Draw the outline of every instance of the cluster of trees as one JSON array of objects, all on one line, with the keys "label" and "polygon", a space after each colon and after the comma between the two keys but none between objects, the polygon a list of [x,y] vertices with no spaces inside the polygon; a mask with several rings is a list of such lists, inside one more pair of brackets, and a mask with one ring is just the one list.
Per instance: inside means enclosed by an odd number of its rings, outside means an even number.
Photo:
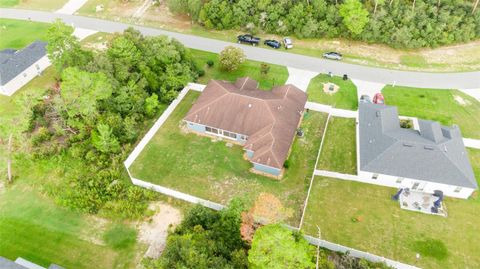
[{"label": "cluster of trees", "polygon": [[[318,249],[308,243],[304,238],[301,233],[290,230],[277,222],[263,226],[257,223],[252,224],[248,217],[265,211],[272,221],[280,219],[274,212],[266,212],[266,202],[271,201],[272,196],[264,193],[264,197],[257,201],[255,206],[247,212],[241,200],[233,199],[226,208],[220,211],[214,211],[198,205],[189,211],[180,225],[169,235],[166,246],[161,257],[157,259],[144,259],[144,266],[148,269],[167,268],[171,269],[190,268],[214,269],[218,268],[245,269],[267,269],[274,268],[311,269],[315,268],[328,269],[340,268],[351,269],[388,269],[389,267],[382,263],[372,263],[368,261],[351,257],[347,254],[333,253],[323,249]],[[279,205],[270,210],[275,211]],[[249,236],[250,230],[254,238]],[[245,226],[251,227],[245,230]]]},{"label": "cluster of trees", "polygon": [[478,0],[355,0],[310,0],[306,1],[260,0],[209,0],[204,3],[194,0],[185,0],[175,1],[168,1],[174,12],[182,12],[188,14],[195,21],[210,29],[244,29],[254,33],[259,31],[282,35],[294,34],[299,38],[306,38],[325,37],[330,38],[339,37],[378,43],[384,43],[394,47],[410,48],[431,47],[459,42],[465,42],[480,38],[480,13],[476,8]]},{"label": "cluster of trees", "polygon": [[115,35],[105,51],[93,52],[82,49],[78,40],[72,34],[74,29],[57,20],[48,30],[48,55],[59,75],[57,86],[47,92],[48,98],[40,100],[33,106],[30,123],[30,135],[35,155],[45,157],[49,155],[66,154],[76,160],[82,165],[81,169],[71,170],[57,192],[57,198],[62,204],[91,213],[95,213],[102,209],[125,217],[135,217],[141,215],[147,206],[147,202],[154,194],[144,189],[133,186],[129,181],[122,163],[145,127],[147,120],[155,116],[163,103],[168,103],[176,97],[177,93],[186,83],[195,79],[197,75],[197,70],[187,49],[180,43],[165,36],[145,37],[135,30],[127,29],[124,33]]}]

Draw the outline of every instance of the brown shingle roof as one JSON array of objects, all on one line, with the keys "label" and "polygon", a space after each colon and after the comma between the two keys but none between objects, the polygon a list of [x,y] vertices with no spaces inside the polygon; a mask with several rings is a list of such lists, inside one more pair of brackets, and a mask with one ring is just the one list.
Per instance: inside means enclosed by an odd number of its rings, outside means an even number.
[{"label": "brown shingle roof", "polygon": [[188,121],[242,134],[247,135],[248,139],[245,145],[246,149],[255,151],[251,161],[281,169],[286,159],[303,111],[307,98],[307,94],[292,85],[277,86],[270,91],[265,91],[258,89],[258,82],[250,78],[240,78],[234,83],[217,80],[211,80],[184,119]]}]

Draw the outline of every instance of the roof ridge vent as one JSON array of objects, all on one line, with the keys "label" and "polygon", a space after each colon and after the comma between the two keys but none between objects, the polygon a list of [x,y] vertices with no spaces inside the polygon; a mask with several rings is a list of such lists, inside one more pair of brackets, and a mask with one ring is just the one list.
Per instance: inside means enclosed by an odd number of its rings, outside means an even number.
[{"label": "roof ridge vent", "polygon": [[424,149],[429,150],[434,150],[434,147],[429,145],[424,145]]}]

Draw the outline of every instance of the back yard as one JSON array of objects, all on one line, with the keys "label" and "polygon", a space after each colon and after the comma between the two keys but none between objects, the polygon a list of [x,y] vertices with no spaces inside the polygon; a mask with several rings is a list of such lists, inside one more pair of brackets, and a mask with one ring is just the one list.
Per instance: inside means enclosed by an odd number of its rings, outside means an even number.
[{"label": "back yard", "polygon": [[[476,194],[468,200],[446,198],[446,205],[449,216],[446,218],[413,212],[400,209],[398,202],[394,202],[390,198],[396,191],[395,189],[368,184],[320,177],[316,177],[313,184],[305,216],[303,229],[306,234],[317,235],[317,225],[321,228],[322,238],[341,244],[425,268],[480,268],[480,257],[478,253],[478,242],[480,242],[480,214],[480,197]],[[468,149],[470,159],[478,181],[480,181],[480,150]],[[415,256],[419,252],[421,257],[417,264]]]},{"label": "back yard", "polygon": [[382,90],[382,92],[388,105],[398,106],[399,115],[410,116],[438,121],[445,125],[458,124],[464,137],[480,139],[480,103],[473,98],[457,90],[442,90],[402,87],[400,86],[393,87],[389,85]]},{"label": "back yard", "polygon": [[318,169],[349,174],[357,174],[356,159],[356,136],[355,119],[351,118],[330,117],[325,138],[317,167]]},{"label": "back yard", "polygon": [[[340,77],[337,76],[331,77],[326,74],[320,74],[311,80],[307,90],[308,94],[308,100],[310,101],[328,105],[338,108],[352,110],[357,110],[358,106],[357,95],[357,91],[356,87],[351,80],[344,80]],[[324,83],[333,83],[339,87],[337,92],[333,93],[328,93],[324,91]]]},{"label": "back yard", "polygon": [[281,200],[284,206],[293,211],[293,215],[288,219],[288,223],[294,225],[298,224],[302,206],[313,170],[327,115],[321,113],[311,112],[305,115],[302,124],[305,133],[304,137],[295,139],[289,159],[290,165],[283,178],[279,181],[249,172],[252,164],[243,158],[243,149],[239,146],[227,147],[225,141],[214,142],[209,138],[182,131],[180,122],[198,96],[198,92],[189,92],[139,156],[130,169],[133,177],[213,201],[224,204],[232,198],[237,196],[245,198],[251,203],[262,192],[271,193]]}]

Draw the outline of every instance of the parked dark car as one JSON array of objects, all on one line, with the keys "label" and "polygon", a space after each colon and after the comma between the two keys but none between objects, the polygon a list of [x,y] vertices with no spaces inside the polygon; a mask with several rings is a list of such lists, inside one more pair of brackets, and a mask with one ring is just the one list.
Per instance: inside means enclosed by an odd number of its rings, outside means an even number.
[{"label": "parked dark car", "polygon": [[362,95],[360,98],[360,103],[372,103],[371,99],[369,95]]},{"label": "parked dark car", "polygon": [[341,60],[342,58],[342,54],[335,52],[326,52],[328,53],[324,53],[323,56],[324,58],[334,60]]},{"label": "parked dark car", "polygon": [[245,43],[252,44],[254,46],[258,45],[260,41],[260,38],[252,36],[253,35],[246,34],[244,35],[239,35],[237,38],[238,43]]},{"label": "parked dark car", "polygon": [[265,40],[264,43],[266,45],[273,48],[277,49],[281,47],[281,43],[279,41],[275,40]]}]

